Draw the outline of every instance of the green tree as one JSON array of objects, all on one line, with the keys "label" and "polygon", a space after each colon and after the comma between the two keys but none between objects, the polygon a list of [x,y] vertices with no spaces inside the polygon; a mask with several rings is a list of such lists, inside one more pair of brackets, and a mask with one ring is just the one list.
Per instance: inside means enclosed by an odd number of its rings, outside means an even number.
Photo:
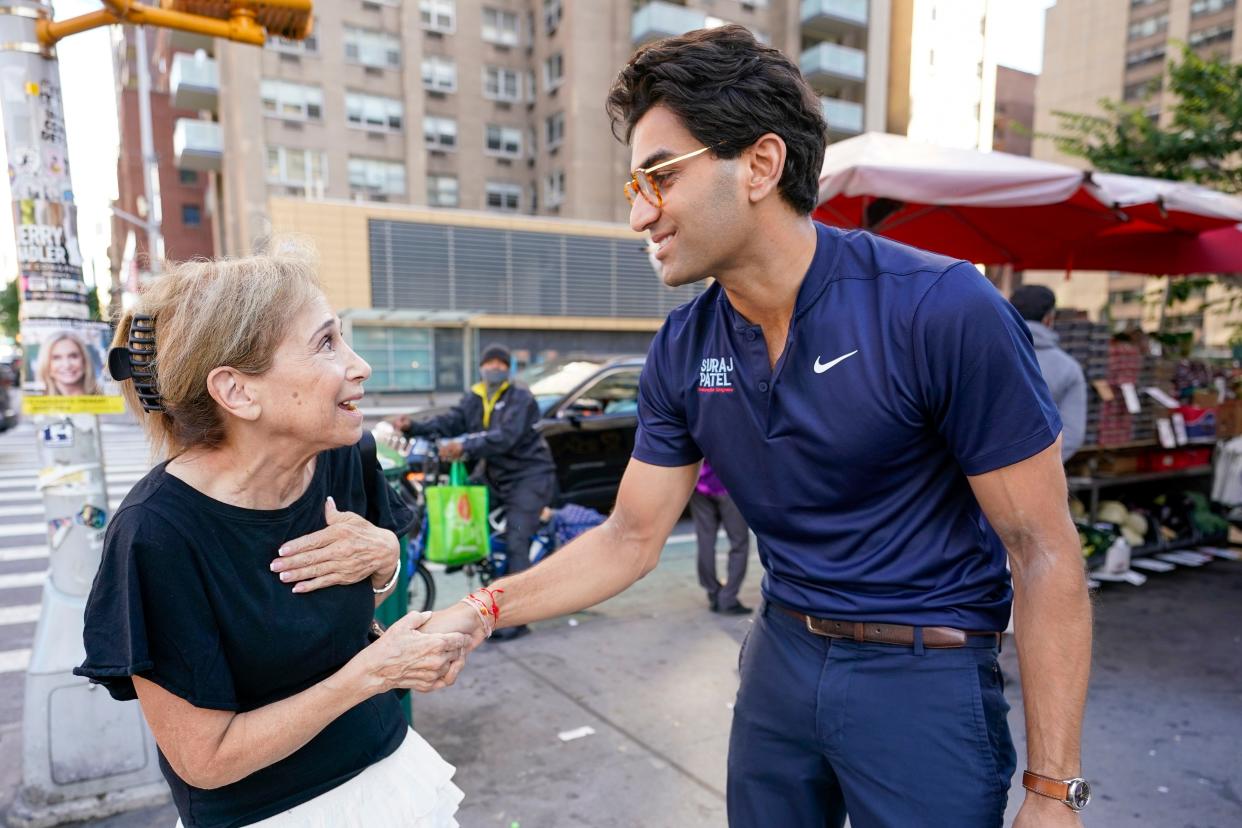
[{"label": "green tree", "polygon": [[1242,65],[1234,65],[1223,57],[1203,58],[1183,44],[1180,59],[1169,62],[1166,88],[1174,98],[1167,126],[1147,114],[1147,102],[1131,104],[1107,99],[1101,100],[1098,115],[1055,111],[1062,133],[1049,136],[1061,152],[1087,159],[1098,170],[1176,180],[1193,181],[1228,192],[1242,192],[1242,163],[1238,162],[1242,146]]},{"label": "green tree", "polygon": [[0,333],[9,337],[16,337],[19,331],[19,312],[18,279],[14,278],[6,286],[0,296]]},{"label": "green tree", "polygon": [[[1148,112],[1150,94],[1159,89],[1159,81],[1153,81],[1146,100],[1133,104],[1107,99],[1099,100],[1100,114],[1088,114],[1054,111],[1063,132],[1048,136],[1062,153],[1087,159],[1096,170],[1197,183],[1225,192],[1242,193],[1242,71],[1242,65],[1231,64],[1226,57],[1203,58],[1182,43],[1180,58],[1169,62],[1166,89],[1174,98],[1166,126]],[[1168,308],[1219,280],[1230,292],[1201,306],[1204,312],[1232,311],[1242,300],[1237,289],[1242,282],[1234,275],[1222,275],[1215,278],[1170,279],[1163,304]],[[1161,328],[1168,334],[1165,314],[1161,313]]]}]

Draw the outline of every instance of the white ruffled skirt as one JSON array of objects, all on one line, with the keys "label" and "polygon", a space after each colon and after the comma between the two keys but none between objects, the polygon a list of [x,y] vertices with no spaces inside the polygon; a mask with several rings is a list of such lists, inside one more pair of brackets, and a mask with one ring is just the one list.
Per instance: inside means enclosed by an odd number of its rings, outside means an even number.
[{"label": "white ruffled skirt", "polygon": [[[392,825],[413,828],[459,828],[454,815],[465,794],[451,781],[455,770],[412,728],[395,752],[345,783],[285,812],[252,824],[256,828],[339,828],[350,826]],[[183,828],[179,820],[176,828]]]}]

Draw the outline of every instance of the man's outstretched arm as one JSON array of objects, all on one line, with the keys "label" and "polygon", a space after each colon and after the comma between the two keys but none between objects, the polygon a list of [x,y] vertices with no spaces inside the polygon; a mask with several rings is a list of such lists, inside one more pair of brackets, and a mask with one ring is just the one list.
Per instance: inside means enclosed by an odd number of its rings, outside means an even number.
[{"label": "man's outstretched arm", "polygon": [[[1091,610],[1078,538],[1067,509],[1067,494],[1061,458],[1060,438],[1051,446],[1031,458],[1001,469],[969,478],[977,500],[1009,552],[1014,588],[1014,623],[1021,674],[1027,736],[1027,770],[1059,780],[1081,775],[1080,740],[1091,658],[1092,633]],[[1080,826],[1079,817],[1061,802],[1029,793],[1014,826]]]},{"label": "man's outstretched arm", "polygon": [[[631,459],[623,478],[613,512],[604,523],[578,537],[555,554],[525,572],[498,581],[492,589],[504,591],[496,595],[501,626],[514,626],[571,613],[594,605],[623,591],[656,567],[665,542],[682,513],[697,479],[698,464],[678,467],[661,467]],[[425,632],[459,631],[476,634],[476,644],[482,633],[477,611],[460,602],[435,614],[422,628]]]}]

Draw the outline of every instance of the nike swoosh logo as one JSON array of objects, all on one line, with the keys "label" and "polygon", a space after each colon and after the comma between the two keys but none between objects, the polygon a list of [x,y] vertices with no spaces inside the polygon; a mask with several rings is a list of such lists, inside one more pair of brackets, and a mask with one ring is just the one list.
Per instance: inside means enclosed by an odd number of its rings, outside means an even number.
[{"label": "nike swoosh logo", "polygon": [[858,353],[858,349],[849,353],[843,355],[826,363],[821,363],[817,356],[814,366],[814,370],[816,374],[822,374],[841,362]]}]

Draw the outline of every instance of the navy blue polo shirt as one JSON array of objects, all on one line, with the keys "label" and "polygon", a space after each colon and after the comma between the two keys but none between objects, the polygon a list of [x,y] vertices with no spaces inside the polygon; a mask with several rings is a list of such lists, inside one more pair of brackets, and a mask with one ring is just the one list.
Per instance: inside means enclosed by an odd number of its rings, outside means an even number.
[{"label": "navy blue polo shirt", "polygon": [[642,376],[634,458],[659,466],[685,466],[706,457],[758,537],[765,599],[820,617],[997,631],[1006,626],[1012,597],[1003,544],[982,514],[967,479],[1029,458],[1053,444],[1062,426],[1039,368],[1028,329],[1014,309],[972,265],[893,242],[862,231],[847,232],[817,224],[817,250],[799,291],[786,345],[774,370],[770,366],[762,330],[735,311],[718,283],[671,314],[653,341]]}]

